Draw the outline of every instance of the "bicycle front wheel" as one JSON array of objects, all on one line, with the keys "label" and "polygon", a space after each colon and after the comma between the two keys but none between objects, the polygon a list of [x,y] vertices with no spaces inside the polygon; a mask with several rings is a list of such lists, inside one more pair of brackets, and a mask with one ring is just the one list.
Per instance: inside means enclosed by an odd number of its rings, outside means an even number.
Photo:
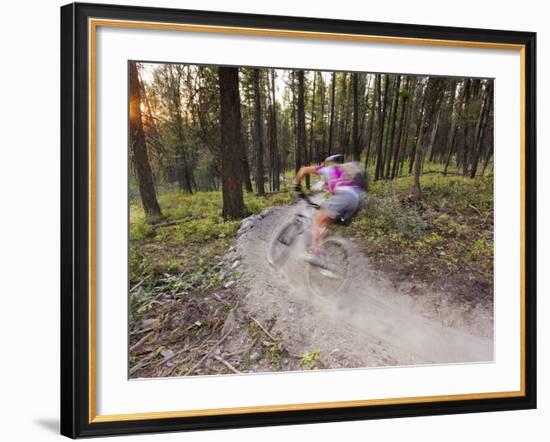
[{"label": "bicycle front wheel", "polygon": [[288,256],[291,247],[297,237],[301,234],[303,229],[301,224],[302,223],[295,219],[288,222],[279,229],[272,238],[268,248],[267,259],[270,264],[275,267],[279,267],[285,260]]},{"label": "bicycle front wheel", "polygon": [[343,240],[336,238],[328,238],[322,243],[323,256],[322,265],[316,265],[310,264],[307,274],[308,282],[309,286],[314,293],[321,296],[334,296],[340,294],[346,286],[349,271],[350,261],[348,250]]}]

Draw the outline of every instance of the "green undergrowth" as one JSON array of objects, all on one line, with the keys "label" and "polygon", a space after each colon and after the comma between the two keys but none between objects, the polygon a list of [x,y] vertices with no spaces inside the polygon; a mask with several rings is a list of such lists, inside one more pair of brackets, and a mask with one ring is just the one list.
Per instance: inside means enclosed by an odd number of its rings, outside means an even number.
[{"label": "green undergrowth", "polygon": [[[222,258],[235,236],[240,224],[240,220],[224,220],[221,215],[222,211],[222,192],[199,192],[194,194],[176,193],[165,194],[158,197],[163,217],[154,224],[146,220],[140,202],[136,201],[130,205],[130,231],[129,274],[131,286],[142,282],[140,293],[145,296],[160,285],[166,286],[167,277],[175,288],[181,291],[200,292],[221,286],[224,282],[223,272],[219,266]],[[287,204],[292,200],[292,193],[283,192],[260,197],[253,194],[245,194],[245,204],[249,214],[256,214],[271,206]]]},{"label": "green undergrowth", "polygon": [[474,179],[435,173],[421,176],[422,198],[421,203],[408,197],[413,177],[398,178],[392,181],[379,180],[370,183],[368,202],[348,229],[348,233],[357,238],[375,262],[425,286],[437,280],[455,284],[465,295],[473,285],[485,295],[492,295],[493,271],[493,177],[478,177]]}]

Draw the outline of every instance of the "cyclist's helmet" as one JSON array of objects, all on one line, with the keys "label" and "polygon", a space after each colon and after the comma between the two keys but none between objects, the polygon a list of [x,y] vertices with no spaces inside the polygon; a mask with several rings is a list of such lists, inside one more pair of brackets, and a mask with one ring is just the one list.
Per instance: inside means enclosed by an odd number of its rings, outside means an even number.
[{"label": "cyclist's helmet", "polygon": [[344,155],[342,154],[336,154],[328,157],[327,157],[324,162],[325,164],[333,162],[331,163],[343,164],[344,162]]}]

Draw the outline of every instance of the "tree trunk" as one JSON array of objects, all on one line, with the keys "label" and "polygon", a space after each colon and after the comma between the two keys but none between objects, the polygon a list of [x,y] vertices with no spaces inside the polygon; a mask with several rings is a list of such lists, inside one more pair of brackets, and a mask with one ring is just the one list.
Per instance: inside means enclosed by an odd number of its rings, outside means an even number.
[{"label": "tree trunk", "polygon": [[470,79],[466,79],[464,91],[464,97],[463,104],[461,112],[461,121],[463,125],[463,136],[462,149],[459,153],[457,150],[457,167],[462,167],[464,176],[467,172],[468,145],[469,125],[470,102],[471,94],[471,86],[472,82]]},{"label": "tree trunk", "polygon": [[[366,147],[367,147],[365,159],[365,170],[367,170],[370,156],[371,149],[372,137],[374,129],[374,123],[376,115],[377,89],[378,87],[377,85],[379,81],[379,74],[375,74],[374,94],[374,98],[372,100],[372,105],[371,110],[369,114],[369,121],[367,129],[368,134],[367,138]],[[368,99],[366,105],[366,111],[368,108]]]},{"label": "tree trunk", "polygon": [[400,151],[397,159],[397,163],[395,172],[392,177],[395,177],[402,173],[410,134],[409,126],[411,117],[413,110],[413,104],[411,100],[406,108],[408,108],[406,113],[403,130],[404,130],[400,147],[399,148]]},{"label": "tree trunk", "polygon": [[349,88],[348,86],[347,75],[344,75],[342,82],[343,84],[343,98],[342,96],[344,111],[344,117],[341,122],[340,145],[340,153],[345,155],[347,157],[349,153],[349,142],[348,123],[351,105],[351,101],[352,95],[351,84]]},{"label": "tree trunk", "polygon": [[191,174],[189,170],[188,162],[184,144],[182,139],[180,137],[180,143],[177,147],[178,155],[179,170],[179,174],[180,190],[185,191],[190,194],[193,194],[192,178]]},{"label": "tree trunk", "polygon": [[261,105],[262,97],[261,99],[260,84],[260,69],[253,69],[252,74],[254,94],[255,110],[255,120],[254,118],[256,141],[256,177],[255,177],[258,195],[265,196],[264,177],[264,133],[262,112]]},{"label": "tree trunk", "polygon": [[[178,145],[176,146],[178,178],[180,190],[182,191],[186,191],[191,194],[193,193],[192,178],[192,174],[188,163],[185,143],[184,130],[183,126],[184,124],[181,109],[181,101],[180,86],[182,71],[177,67],[169,66],[170,83],[171,89],[171,115],[176,124],[176,134],[178,141]],[[178,76],[174,76],[174,70],[175,68]]]},{"label": "tree trunk", "polygon": [[[243,145],[249,154],[254,154],[255,150],[255,142],[254,119],[254,111],[253,94],[248,91],[245,94],[246,105],[242,110],[246,108],[246,112],[242,113],[242,125],[246,128],[243,130],[242,141]],[[254,159],[252,155],[251,162],[250,160],[249,165],[254,165]]]},{"label": "tree trunk", "polygon": [[248,160],[246,153],[246,150],[243,145],[242,170],[242,177],[243,185],[246,191],[250,193],[253,192],[252,181],[251,183],[250,172],[250,168]]},{"label": "tree trunk", "polygon": [[441,111],[441,107],[439,107],[436,118],[435,119],[435,123],[433,127],[429,145],[428,150],[430,153],[429,158],[429,162],[432,162],[434,158],[435,149],[434,147],[438,129],[439,128],[439,124]]},{"label": "tree trunk", "polygon": [[331,103],[330,122],[329,129],[328,152],[328,156],[330,156],[332,152],[333,148],[334,124],[335,97],[335,88],[336,82],[335,71],[332,75],[331,96]]},{"label": "tree trunk", "polygon": [[227,219],[237,219],[243,217],[245,210],[241,182],[242,149],[241,132],[241,116],[238,73],[238,69],[231,67],[219,67],[220,118],[221,122],[221,154],[223,207],[222,216]]},{"label": "tree trunk", "polygon": [[398,165],[395,176],[403,173],[403,169],[406,156],[407,152],[407,147],[409,143],[410,131],[410,124],[411,118],[414,113],[416,109],[417,103],[419,99],[419,95],[422,88],[420,83],[416,82],[414,86],[411,87],[411,94],[412,98],[409,103],[407,113],[405,118],[404,127],[404,134],[400,150],[401,151],[398,160]]},{"label": "tree trunk", "polygon": [[414,167],[414,180],[412,190],[412,197],[417,200],[421,200],[421,190],[420,177],[423,159],[426,149],[426,135],[434,116],[436,109],[440,104],[440,100],[445,80],[441,78],[432,78],[434,77],[428,79],[425,95],[425,116],[420,133],[420,141],[418,145],[415,164]]},{"label": "tree trunk", "polygon": [[356,162],[360,160],[361,149],[359,137],[359,103],[358,80],[358,74],[353,72],[352,77],[353,103],[353,125],[352,129],[353,145],[353,157]]},{"label": "tree trunk", "polygon": [[401,75],[397,75],[391,114],[389,142],[389,148],[387,153],[387,157],[385,161],[386,167],[385,173],[385,177],[389,179],[390,177],[390,170],[392,157],[395,155],[396,148],[393,143],[394,141],[396,122],[398,105],[400,93],[401,79]]},{"label": "tree trunk", "polygon": [[318,73],[314,72],[312,100],[311,110],[310,125],[310,129],[308,155],[307,162],[309,166],[313,156],[314,134],[315,110],[316,83],[316,77]]},{"label": "tree trunk", "polygon": [[302,166],[301,156],[301,152],[299,151],[298,132],[298,105],[296,79],[297,75],[296,71],[292,71],[292,84],[291,88],[292,92],[292,110],[293,132],[294,148],[295,170],[296,173]]},{"label": "tree trunk", "polygon": [[140,87],[137,66],[135,62],[130,62],[129,66],[130,88],[130,138],[133,164],[136,172],[141,199],[146,217],[153,218],[161,216],[161,211],[157,201],[152,172],[149,161],[142,120],[141,111],[141,104]]},{"label": "tree trunk", "polygon": [[273,169],[272,173],[273,185],[273,190],[278,191],[280,187],[280,170],[277,139],[277,114],[276,109],[275,86],[275,72],[273,68],[271,71],[271,99],[272,103],[271,114],[270,139],[271,150],[272,154],[272,161]]},{"label": "tree trunk", "polygon": [[[305,98],[304,75],[304,71],[302,70],[297,71],[298,85],[298,94],[297,117],[297,147],[296,154],[299,159],[299,163],[297,163],[297,168],[299,169],[303,163],[302,160],[304,154],[307,154],[305,119]],[[306,180],[306,186],[309,190],[309,180],[307,175]]]},{"label": "tree trunk", "polygon": [[484,96],[476,137],[470,173],[470,178],[475,178],[477,170],[480,155],[486,131],[488,119],[492,104],[492,98],[493,80],[489,80]]},{"label": "tree trunk", "polygon": [[[456,138],[457,118],[457,112],[458,112],[455,108],[456,93],[457,93],[459,87],[459,83],[455,81],[454,87],[450,90],[452,90],[451,104],[450,108],[451,112],[450,120],[451,118],[451,124],[448,136],[446,154],[445,164],[444,169],[444,175],[448,174],[447,173],[448,169],[454,148],[455,138]],[[462,104],[460,99],[457,108],[460,109]]]},{"label": "tree trunk", "polygon": [[472,106],[472,100],[476,100],[479,97],[481,102],[483,98],[480,93],[481,89],[481,79],[471,79],[471,88],[468,113],[468,120],[470,124],[467,148],[464,153],[463,170],[463,175],[465,176],[469,174],[470,167],[470,163],[473,157],[475,146],[479,119],[472,125],[474,122],[474,115],[476,111],[476,106]]},{"label": "tree trunk", "polygon": [[393,105],[394,99],[394,94],[395,86],[394,81],[390,81],[391,76],[392,75],[388,74],[387,78],[389,90],[388,89],[387,96],[385,105],[386,111],[387,125],[385,128],[385,132],[384,145],[382,151],[382,163],[381,167],[380,178],[385,178],[385,173],[387,160],[391,150],[390,145],[390,139],[392,116]]},{"label": "tree trunk", "polygon": [[384,89],[384,95],[385,96],[381,97],[381,93],[380,84],[381,80],[379,80],[377,93],[378,97],[377,113],[378,115],[377,122],[378,120],[378,131],[376,145],[377,145],[376,156],[377,156],[376,160],[375,181],[382,177],[383,173],[383,151],[382,153],[384,131],[385,115],[388,91],[389,81],[389,75],[386,73],[386,77]]},{"label": "tree trunk", "polygon": [[341,90],[339,94],[338,127],[338,136],[339,140],[338,144],[339,154],[345,154],[344,143],[344,131],[346,104],[346,97],[347,85],[346,81],[347,75],[346,73],[341,73]]},{"label": "tree trunk", "polygon": [[414,166],[417,151],[420,140],[421,135],[421,131],[424,125],[425,119],[425,114],[426,94],[427,90],[421,90],[422,96],[420,110],[418,118],[419,121],[416,130],[416,134],[412,151],[410,156],[409,169],[409,174],[411,174]]},{"label": "tree trunk", "polygon": [[393,163],[390,176],[392,179],[396,177],[399,155],[400,157],[401,144],[404,128],[405,119],[405,115],[408,109],[409,96],[410,90],[410,78],[411,77],[407,76],[404,88],[405,93],[401,100],[400,116],[399,123],[399,127],[398,134],[393,155]]},{"label": "tree trunk", "polygon": [[364,109],[361,109],[361,103],[359,103],[359,113],[361,116],[361,120],[359,124],[359,142],[361,150],[362,151],[365,145],[366,136],[365,131],[365,125],[367,118],[368,108],[368,104],[370,93],[370,76],[366,74],[365,79],[365,86]]},{"label": "tree trunk", "polygon": [[[326,133],[325,110],[325,105],[326,95],[325,84],[322,80],[321,87],[321,113],[320,120],[322,123],[322,138],[321,143],[316,152],[316,162],[318,165],[321,161],[321,155],[325,155],[326,145]],[[321,73],[319,74],[321,81],[322,79]]]},{"label": "tree trunk", "polygon": [[248,127],[248,131],[242,131],[246,134],[250,133],[250,139],[247,135],[241,137],[243,155],[242,162],[242,180],[244,188],[248,193],[253,193],[253,188],[251,178],[249,154],[254,151],[254,122],[251,113],[252,105],[250,97],[248,95],[246,102],[246,106],[248,110],[247,115],[248,118],[241,122],[243,126]]}]

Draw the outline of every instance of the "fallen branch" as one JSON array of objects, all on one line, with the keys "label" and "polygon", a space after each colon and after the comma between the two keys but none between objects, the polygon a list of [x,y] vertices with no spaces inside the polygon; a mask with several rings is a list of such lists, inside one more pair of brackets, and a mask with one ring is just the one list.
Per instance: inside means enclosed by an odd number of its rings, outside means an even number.
[{"label": "fallen branch", "polygon": [[481,216],[483,215],[481,211],[477,208],[471,204],[469,204],[469,207],[473,209]]},{"label": "fallen branch", "polygon": [[187,361],[191,359],[191,355],[188,356],[182,360],[177,362],[168,372],[165,376],[171,376],[175,370],[179,368],[183,364],[187,362]]},{"label": "fallen branch", "polygon": [[180,355],[189,350],[189,348],[190,347],[186,346],[184,348],[178,351],[158,362],[155,366],[156,367],[162,366],[162,365]]},{"label": "fallen branch", "polygon": [[[161,361],[159,361],[155,367],[159,367],[177,356],[179,356],[187,351],[191,351],[191,347],[190,345],[186,345],[181,349]],[[216,328],[214,328],[208,337],[204,342],[208,342],[208,341],[216,331]],[[179,364],[183,364],[183,361],[180,361]],[[199,348],[203,345],[199,344],[198,348]],[[186,358],[184,361],[188,359],[190,358]],[[195,349],[196,350],[197,346]]]},{"label": "fallen branch", "polygon": [[233,372],[237,374],[238,374],[242,373],[234,367],[227,361],[221,357],[217,355],[214,355],[214,359],[215,359],[223,364]]},{"label": "fallen branch", "polygon": [[148,332],[155,330],[154,326],[142,329],[133,331],[130,334],[130,336],[132,336]]},{"label": "fallen branch", "polygon": [[246,349],[237,351],[230,353],[225,354],[226,357],[231,357],[243,355],[248,353],[252,350],[259,340],[259,335],[255,335],[257,336],[252,340],[252,342]]},{"label": "fallen branch", "polygon": [[150,356],[146,358],[141,362],[135,366],[130,369],[129,374],[131,376],[136,372],[141,369],[146,367],[152,363],[154,361],[152,360],[156,355],[157,354],[153,352]]},{"label": "fallen branch", "polygon": [[152,275],[148,275],[144,278],[133,287],[130,289],[130,293],[134,292],[138,288]]},{"label": "fallen branch", "polygon": [[461,173],[446,171],[448,172],[433,170],[429,170],[427,171],[423,171],[420,175],[435,174],[451,175],[456,176],[463,176],[465,175]]},{"label": "fallen branch", "polygon": [[184,376],[188,376],[194,372],[215,350],[225,339],[229,336],[233,329],[233,327],[211,348],[192,368],[190,368],[184,375]]},{"label": "fallen branch", "polygon": [[182,218],[184,219],[179,219],[165,222],[161,223],[153,224],[150,226],[154,229],[163,227],[167,227],[179,224],[184,222],[189,221],[189,218]]},{"label": "fallen branch", "polygon": [[253,317],[249,315],[250,319],[252,319],[260,328],[271,340],[275,342],[277,341],[276,338],[271,335],[259,322],[258,320],[257,320]]},{"label": "fallen branch", "polygon": [[151,331],[137,342],[137,343],[132,346],[131,346],[129,351],[131,352],[136,349],[140,347],[146,340],[154,334],[154,331]]}]

